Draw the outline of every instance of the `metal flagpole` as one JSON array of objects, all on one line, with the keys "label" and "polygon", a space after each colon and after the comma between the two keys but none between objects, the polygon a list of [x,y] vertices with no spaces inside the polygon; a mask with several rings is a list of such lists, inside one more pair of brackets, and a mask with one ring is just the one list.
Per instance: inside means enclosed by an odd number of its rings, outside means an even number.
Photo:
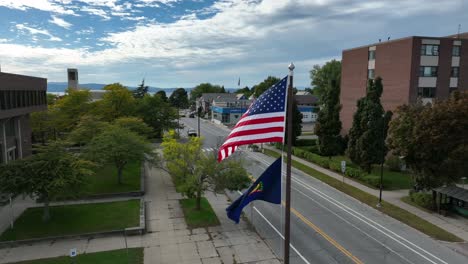
[{"label": "metal flagpole", "polygon": [[284,256],[284,263],[289,264],[290,246],[290,219],[291,197],[291,169],[292,159],[291,155],[292,141],[292,117],[293,91],[292,93],[293,85],[293,71],[295,67],[293,63],[291,63],[288,68],[289,68],[289,86],[287,90],[287,127],[287,156],[286,179],[286,185],[285,218],[285,223]]}]

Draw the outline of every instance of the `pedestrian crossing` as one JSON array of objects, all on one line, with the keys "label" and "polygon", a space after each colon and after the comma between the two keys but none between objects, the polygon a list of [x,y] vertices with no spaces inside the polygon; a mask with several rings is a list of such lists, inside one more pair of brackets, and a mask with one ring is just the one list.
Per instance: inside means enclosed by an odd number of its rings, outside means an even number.
[{"label": "pedestrian crossing", "polygon": [[[217,152],[218,150],[218,148],[204,148],[203,147],[202,152],[206,153],[213,152]],[[241,151],[244,150],[240,147],[239,147],[235,150],[237,151]]]}]

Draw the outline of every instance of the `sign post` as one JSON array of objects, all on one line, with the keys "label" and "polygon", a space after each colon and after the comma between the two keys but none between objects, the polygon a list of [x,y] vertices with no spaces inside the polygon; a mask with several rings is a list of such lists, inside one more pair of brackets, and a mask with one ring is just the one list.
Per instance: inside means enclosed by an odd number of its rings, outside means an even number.
[{"label": "sign post", "polygon": [[341,162],[341,171],[343,175],[343,184],[345,180],[346,165],[346,161],[344,160],[342,161]]},{"label": "sign post", "polygon": [[77,255],[77,249],[75,248],[71,248],[73,249],[70,249],[69,255],[72,260],[72,263],[76,263],[76,259],[75,259]]}]

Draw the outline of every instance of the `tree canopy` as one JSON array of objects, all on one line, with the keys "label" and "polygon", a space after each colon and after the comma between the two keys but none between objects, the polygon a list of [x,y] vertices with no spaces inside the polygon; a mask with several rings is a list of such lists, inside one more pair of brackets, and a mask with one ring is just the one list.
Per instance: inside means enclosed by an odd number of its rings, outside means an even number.
[{"label": "tree canopy", "polygon": [[235,91],[236,94],[242,94],[247,98],[248,98],[253,94],[254,90],[249,88],[248,86],[243,87],[245,88],[241,88]]},{"label": "tree canopy", "polygon": [[252,89],[255,96],[257,98],[264,92],[269,88],[275,84],[280,81],[280,79],[276,77],[270,76],[268,76],[265,80],[256,85],[253,86]]},{"label": "tree canopy", "polygon": [[157,92],[156,91],[155,95],[161,97],[161,99],[165,102],[169,101],[168,100],[168,98],[165,91],[163,90],[161,90]]},{"label": "tree canopy", "polygon": [[385,112],[381,104],[380,100],[383,90],[382,79],[378,77],[374,80],[369,80],[366,96],[358,100],[357,105],[357,110],[353,118],[353,124],[350,130],[347,154],[354,163],[358,164],[361,168],[370,173],[373,164],[377,164],[382,162],[387,152],[387,148],[385,145],[385,139],[387,135],[388,125],[392,115],[391,111]]},{"label": "tree canopy", "polygon": [[210,83],[201,83],[192,89],[190,96],[190,100],[193,101],[200,97],[203,93],[225,93],[224,88],[218,85],[214,85]]},{"label": "tree canopy", "polygon": [[145,80],[143,79],[141,84],[132,92],[134,98],[136,99],[140,99],[144,97],[148,92],[149,86],[146,86],[145,84]]},{"label": "tree canopy", "polygon": [[136,103],[131,91],[122,85],[118,83],[106,85],[103,89],[107,91],[104,95],[102,100],[95,103],[96,108],[94,110],[96,115],[101,116],[104,121],[112,122],[119,117],[130,116],[134,114],[135,110]]},{"label": "tree canopy", "polygon": [[454,92],[448,100],[437,101],[432,105],[424,105],[420,104],[400,106],[397,110],[396,117],[390,124],[388,143],[394,153],[402,157],[413,172],[414,179],[419,186],[423,188],[430,188],[453,183],[465,176],[468,168],[468,92]]},{"label": "tree canopy", "polygon": [[147,124],[152,128],[155,137],[162,138],[163,132],[177,127],[177,122],[178,114],[176,109],[172,107],[159,96],[155,95],[151,96],[148,95],[143,98],[137,107],[137,115]]},{"label": "tree canopy", "polygon": [[170,96],[169,99],[170,104],[174,107],[183,109],[188,108],[189,104],[187,91],[183,88],[179,88],[175,90],[174,90]]},{"label": "tree canopy", "polygon": [[323,97],[331,81],[335,81],[339,86],[341,77],[341,61],[333,60],[327,62],[322,66],[318,65],[314,65],[312,70],[310,72],[311,84],[313,88],[311,91],[314,95],[318,97],[318,98],[321,103],[324,99]]}]

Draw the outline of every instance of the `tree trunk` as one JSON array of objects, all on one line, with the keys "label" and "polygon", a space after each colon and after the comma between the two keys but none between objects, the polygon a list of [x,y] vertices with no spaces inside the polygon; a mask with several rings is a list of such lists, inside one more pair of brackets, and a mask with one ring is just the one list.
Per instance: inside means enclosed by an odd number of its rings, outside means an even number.
[{"label": "tree trunk", "polygon": [[119,185],[122,184],[122,177],[123,171],[123,167],[119,167],[117,168],[118,172],[118,183]]},{"label": "tree trunk", "polygon": [[200,187],[197,191],[196,200],[196,210],[201,210],[201,191]]},{"label": "tree trunk", "polygon": [[50,219],[50,209],[49,204],[50,202],[48,197],[47,195],[44,199],[44,205],[43,216],[42,218],[43,222],[48,222]]}]

